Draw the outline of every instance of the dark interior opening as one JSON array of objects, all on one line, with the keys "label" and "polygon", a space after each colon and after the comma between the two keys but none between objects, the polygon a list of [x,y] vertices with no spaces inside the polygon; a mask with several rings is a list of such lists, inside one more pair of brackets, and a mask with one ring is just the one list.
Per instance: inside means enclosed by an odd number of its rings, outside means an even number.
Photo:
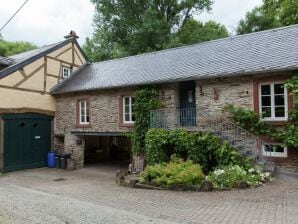
[{"label": "dark interior opening", "polygon": [[115,163],[119,163],[128,165],[131,160],[131,145],[130,141],[127,137],[119,136],[86,136],[85,139],[84,163],[85,165],[105,163],[108,162]]}]

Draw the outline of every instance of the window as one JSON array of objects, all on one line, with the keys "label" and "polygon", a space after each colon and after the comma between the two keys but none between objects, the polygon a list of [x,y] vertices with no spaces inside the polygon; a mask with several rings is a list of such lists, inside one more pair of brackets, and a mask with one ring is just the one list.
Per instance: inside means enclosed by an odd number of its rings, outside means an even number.
[{"label": "window", "polygon": [[89,118],[90,120],[89,115],[89,102],[86,100],[80,100],[79,103],[79,124],[84,125],[86,125],[90,123]]},{"label": "window", "polygon": [[260,84],[259,91],[260,99],[259,97],[260,106],[259,110],[265,120],[287,120],[288,115],[287,106],[287,89],[285,88],[283,83],[268,83],[264,84]]},{"label": "window", "polygon": [[124,98],[123,96],[123,123],[130,124],[128,123],[133,123],[135,119],[134,118],[134,97],[129,96],[125,96]]},{"label": "window", "polygon": [[287,147],[282,146],[281,144],[275,143],[274,144],[266,145],[263,144],[262,147],[262,153],[264,156],[277,157],[287,157]]},{"label": "window", "polygon": [[71,71],[72,70],[68,67],[64,67],[63,65],[62,70],[62,77],[65,79],[69,78]]}]

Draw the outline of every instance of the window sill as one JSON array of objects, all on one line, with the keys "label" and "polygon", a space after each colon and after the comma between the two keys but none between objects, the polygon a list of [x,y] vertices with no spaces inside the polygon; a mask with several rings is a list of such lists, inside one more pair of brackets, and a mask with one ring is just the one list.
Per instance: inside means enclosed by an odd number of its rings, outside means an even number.
[{"label": "window sill", "polygon": [[288,118],[263,118],[260,120],[272,122],[276,121],[279,122],[284,122],[288,121]]},{"label": "window sill", "polygon": [[134,125],[134,123],[121,123],[120,122],[119,127],[127,127],[132,128]]},{"label": "window sill", "polygon": [[91,124],[76,124],[76,128],[91,128],[92,127]]}]

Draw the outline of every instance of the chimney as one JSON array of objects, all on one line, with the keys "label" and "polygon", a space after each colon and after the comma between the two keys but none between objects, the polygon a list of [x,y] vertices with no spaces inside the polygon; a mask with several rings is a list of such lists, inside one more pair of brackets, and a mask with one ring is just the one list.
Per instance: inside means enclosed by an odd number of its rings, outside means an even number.
[{"label": "chimney", "polygon": [[71,30],[69,34],[63,37],[66,39],[73,38],[77,39],[80,37],[78,36],[77,36],[76,32],[72,30]]}]

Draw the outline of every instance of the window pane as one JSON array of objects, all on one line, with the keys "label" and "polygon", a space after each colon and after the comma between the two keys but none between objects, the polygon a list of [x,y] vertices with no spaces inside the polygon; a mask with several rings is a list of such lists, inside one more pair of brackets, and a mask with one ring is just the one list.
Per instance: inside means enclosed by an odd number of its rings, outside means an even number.
[{"label": "window pane", "polygon": [[126,114],[125,115],[125,121],[130,121],[130,117],[128,113]]},{"label": "window pane", "polygon": [[284,85],[282,84],[275,84],[274,87],[274,93],[277,94],[284,94]]},{"label": "window pane", "polygon": [[129,113],[130,111],[129,112],[130,107],[129,106],[125,106],[125,113]]},{"label": "window pane", "polygon": [[275,105],[278,106],[283,106],[285,103],[284,95],[277,95],[279,96],[275,96]]},{"label": "window pane", "polygon": [[280,145],[275,145],[274,144],[273,149],[275,152],[284,153],[284,147]]},{"label": "window pane", "polygon": [[85,121],[85,116],[81,116],[81,123],[84,123]]},{"label": "window pane", "polygon": [[87,114],[86,118],[86,122],[89,123],[89,116]]},{"label": "window pane", "polygon": [[262,107],[262,116],[265,117],[271,117],[271,107]]},{"label": "window pane", "polygon": [[264,148],[265,151],[268,152],[273,152],[273,150],[272,145],[265,145]]},{"label": "window pane", "polygon": [[275,117],[285,117],[285,108],[283,107],[275,107]]},{"label": "window pane", "polygon": [[132,115],[132,121],[135,121],[135,116],[133,112]]},{"label": "window pane", "polygon": [[124,104],[125,106],[129,105],[129,97],[125,97],[124,100]]},{"label": "window pane", "polygon": [[261,105],[264,106],[271,106],[271,97],[269,96],[262,96],[261,99]]},{"label": "window pane", "polygon": [[135,102],[135,98],[133,96],[132,98],[132,104],[136,103]]},{"label": "window pane", "polygon": [[270,85],[261,85],[261,95],[270,95]]},{"label": "window pane", "polygon": [[264,151],[265,150],[267,152],[273,152],[284,153],[284,147],[281,145],[265,145]]}]

